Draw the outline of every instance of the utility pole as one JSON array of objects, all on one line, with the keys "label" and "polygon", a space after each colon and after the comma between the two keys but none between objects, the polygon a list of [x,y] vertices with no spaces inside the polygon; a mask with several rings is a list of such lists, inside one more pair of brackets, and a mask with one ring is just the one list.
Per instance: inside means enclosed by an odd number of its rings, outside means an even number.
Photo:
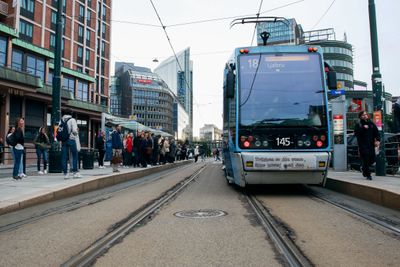
[{"label": "utility pole", "polygon": [[369,10],[370,32],[371,42],[372,64],[373,69],[372,80],[373,101],[374,111],[374,115],[379,114],[380,112],[381,124],[382,125],[378,125],[377,124],[381,139],[380,151],[376,158],[376,176],[386,176],[386,158],[385,153],[384,130],[384,116],[385,116],[382,103],[382,77],[380,72],[379,61],[378,36],[377,34],[376,17],[375,5],[374,0],[369,0]]},{"label": "utility pole", "polygon": [[52,127],[56,126],[60,120],[61,116],[61,78],[62,56],[62,46],[63,24],[62,14],[63,12],[63,0],[58,0],[58,4],[56,34],[55,56],[54,65],[53,87],[52,96],[52,106],[51,123]]},{"label": "utility pole", "polygon": [[61,154],[58,141],[56,139],[56,130],[59,122],[61,118],[61,78],[62,56],[62,46],[63,24],[62,14],[63,12],[63,0],[58,0],[56,35],[55,53],[54,68],[52,98],[51,126],[52,132],[51,145],[49,153],[49,173],[58,173],[62,172]]}]

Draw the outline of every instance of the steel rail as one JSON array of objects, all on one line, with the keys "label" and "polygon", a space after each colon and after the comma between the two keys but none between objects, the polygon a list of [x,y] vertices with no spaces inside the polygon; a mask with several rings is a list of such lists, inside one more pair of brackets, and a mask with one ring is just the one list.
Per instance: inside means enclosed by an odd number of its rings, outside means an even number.
[{"label": "steel rail", "polygon": [[62,267],[79,266],[90,266],[97,258],[101,256],[115,244],[119,242],[123,238],[128,235],[130,231],[144,220],[148,218],[162,206],[174,197],[184,189],[204,170],[206,165],[204,165],[187,179],[180,185],[174,188],[169,191],[157,201],[151,204],[119,226],[96,241],[90,246],[71,258],[71,259],[61,265]]},{"label": "steel rail", "polygon": [[130,181],[126,181],[133,183],[126,187],[114,189],[106,188],[102,188],[110,192],[98,194],[70,203],[48,209],[40,213],[16,222],[14,222],[1,226],[0,227],[0,233],[16,229],[24,225],[35,222],[50,216],[64,213],[94,204],[111,198],[116,194],[130,189],[134,186],[156,181],[183,169],[191,168],[191,163],[190,165],[180,166],[173,169],[167,170],[166,169],[167,173],[150,180],[138,181],[146,176],[142,177],[136,180]]},{"label": "steel rail", "polygon": [[347,212],[351,214],[361,218],[371,223],[383,228],[388,231],[396,235],[400,235],[400,228],[394,226],[387,223],[382,220],[377,219],[371,216],[341,204],[328,199],[320,195],[313,192],[312,196],[330,204]]},{"label": "steel rail", "polygon": [[283,255],[287,262],[289,266],[297,267],[300,266],[313,266],[305,256],[301,252],[290,238],[279,231],[279,227],[277,222],[273,217],[254,196],[247,194],[246,197],[251,207],[254,211],[260,222],[263,227],[279,252]]}]

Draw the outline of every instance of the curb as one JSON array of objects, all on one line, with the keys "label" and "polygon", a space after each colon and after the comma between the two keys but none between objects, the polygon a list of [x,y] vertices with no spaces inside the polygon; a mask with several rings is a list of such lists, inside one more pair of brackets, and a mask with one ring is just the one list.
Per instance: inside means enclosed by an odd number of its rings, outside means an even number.
[{"label": "curb", "polygon": [[328,177],[325,186],[327,188],[335,191],[371,202],[382,206],[396,210],[400,210],[400,195],[383,189],[357,184],[352,183],[345,181],[336,180]]},{"label": "curb", "polygon": [[65,187],[49,193],[47,192],[43,193],[37,192],[34,196],[30,196],[15,203],[1,207],[0,208],[0,216],[9,213],[29,207],[73,196],[108,187],[128,181],[138,179],[151,174],[183,165],[191,163],[193,161],[183,161],[170,164],[164,165],[142,170],[123,173],[111,174],[92,178],[79,184]]}]

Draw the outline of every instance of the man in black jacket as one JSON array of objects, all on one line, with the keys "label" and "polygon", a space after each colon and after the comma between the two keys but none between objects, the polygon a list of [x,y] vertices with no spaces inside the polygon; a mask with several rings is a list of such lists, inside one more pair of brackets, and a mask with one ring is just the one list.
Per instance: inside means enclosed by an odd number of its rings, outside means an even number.
[{"label": "man in black jacket", "polygon": [[362,172],[364,177],[369,180],[372,180],[371,173],[369,168],[375,161],[375,147],[379,148],[380,142],[380,137],[379,132],[376,125],[369,119],[369,114],[365,111],[360,111],[359,116],[360,121],[356,124],[354,133],[357,139],[359,149],[359,153],[362,163]]}]

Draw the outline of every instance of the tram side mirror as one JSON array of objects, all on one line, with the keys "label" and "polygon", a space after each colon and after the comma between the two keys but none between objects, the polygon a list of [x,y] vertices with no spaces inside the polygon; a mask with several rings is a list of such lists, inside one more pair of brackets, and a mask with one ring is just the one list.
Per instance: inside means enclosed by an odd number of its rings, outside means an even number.
[{"label": "tram side mirror", "polygon": [[337,89],[337,81],[336,72],[334,71],[331,71],[327,72],[327,84],[328,88],[332,90],[333,89]]},{"label": "tram side mirror", "polygon": [[234,98],[235,84],[235,75],[232,70],[229,70],[227,74],[226,80],[225,97],[228,98]]},{"label": "tram side mirror", "polygon": [[324,67],[327,79],[326,81],[328,88],[332,90],[333,89],[337,89],[337,77],[336,72],[333,67],[332,67],[326,62],[324,62]]}]

